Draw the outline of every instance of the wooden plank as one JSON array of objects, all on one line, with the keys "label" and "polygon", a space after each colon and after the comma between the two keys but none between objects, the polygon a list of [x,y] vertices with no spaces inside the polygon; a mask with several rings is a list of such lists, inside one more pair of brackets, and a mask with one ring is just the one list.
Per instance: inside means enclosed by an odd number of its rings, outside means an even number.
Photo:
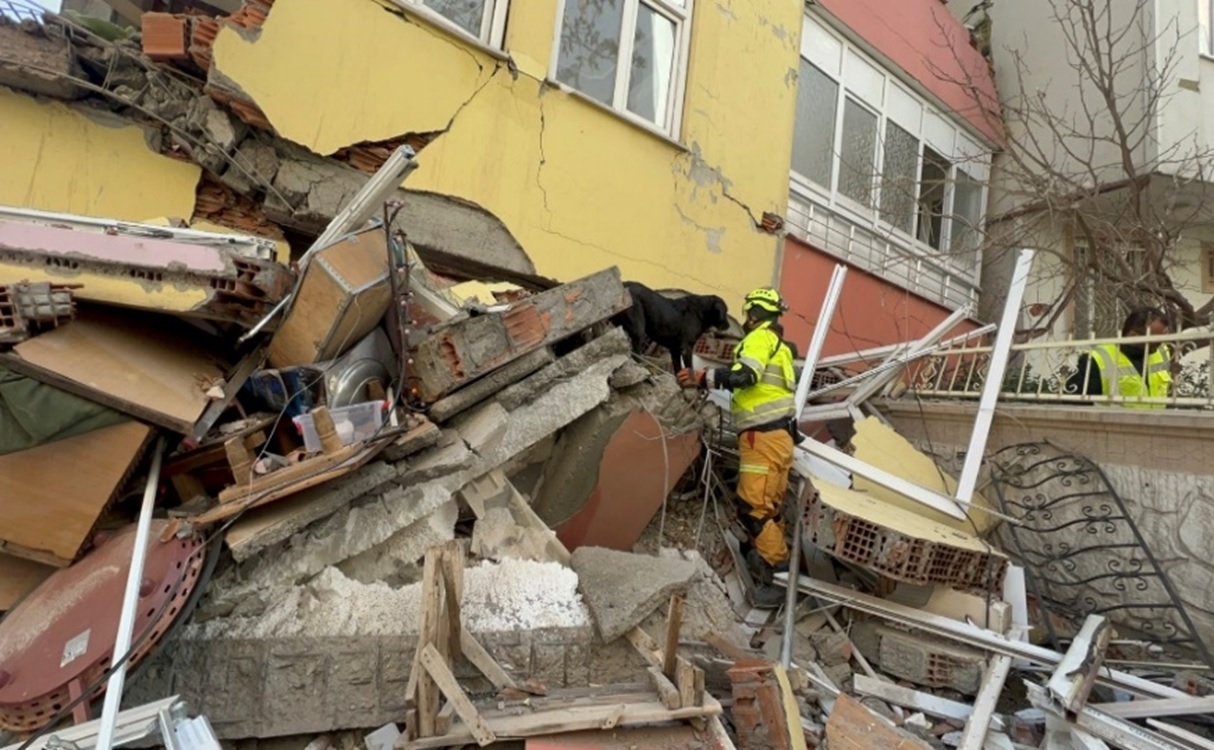
[{"label": "wooden plank", "polygon": [[210,402],[205,390],[223,379],[224,372],[196,342],[200,338],[190,330],[161,321],[149,322],[148,317],[110,308],[89,310],[72,322],[18,344],[11,353],[0,355],[5,367],[178,433],[188,435]]},{"label": "wooden plank", "polygon": [[9,555],[0,554],[0,613],[11,609],[27,595],[53,574],[57,568]]},{"label": "wooden plank", "polygon": [[219,502],[224,504],[242,500],[258,494],[282,488],[302,479],[332,470],[357,454],[363,445],[358,444],[344,447],[330,454],[323,454],[277,470],[265,475],[254,478],[247,482],[239,481],[236,485],[226,488],[219,493]]},{"label": "wooden plank", "polygon": [[237,515],[249,508],[257,507],[296,494],[305,490],[341,477],[357,469],[373,458],[383,449],[384,442],[379,441],[365,446],[349,446],[353,448],[360,447],[360,450],[338,465],[326,470],[320,470],[302,479],[233,501],[222,503],[216,507],[190,518],[193,523],[201,525],[211,523]]},{"label": "wooden plank", "polygon": [[443,546],[443,568],[444,598],[446,609],[445,619],[448,629],[447,645],[452,654],[462,650],[461,608],[464,570],[464,553],[457,540]]},{"label": "wooden plank", "polygon": [[676,594],[671,597],[668,609],[664,660],[662,669],[666,676],[671,678],[675,677],[677,664],[679,637],[681,630],[684,600],[681,595]]},{"label": "wooden plank", "polygon": [[797,702],[785,669],[780,665],[774,665],[773,672],[780,687],[781,703],[784,713],[785,722],[789,733],[789,746],[794,750],[806,750],[806,743],[804,733],[801,727],[801,719]]},{"label": "wooden plank", "polygon": [[1122,702],[1091,704],[1089,707],[1115,717],[1125,719],[1141,719],[1210,714],[1214,714],[1214,696],[1171,699],[1147,700],[1137,700]]},{"label": "wooden plank", "polygon": [[460,636],[461,651],[466,659],[476,667],[497,689],[510,688],[517,688],[515,681],[504,670],[472,634],[465,629],[461,629]]},{"label": "wooden plank", "polygon": [[410,682],[416,673],[416,700],[419,722],[419,737],[433,737],[436,732],[435,722],[439,707],[439,688],[429,672],[421,669],[426,647],[433,646],[438,642],[443,626],[441,622],[444,585],[442,564],[443,550],[439,545],[428,549],[425,556],[422,587],[422,618],[417,649],[415,656],[415,666]]},{"label": "wooden plank", "polygon": [[421,659],[424,667],[448,701],[453,705],[465,728],[472,734],[478,745],[483,747],[496,741],[496,735],[485,723],[476,707],[470,701],[459,685],[457,680],[446,663],[445,658],[441,656],[433,644],[427,643],[422,651]]},{"label": "wooden plank", "polygon": [[224,441],[224,451],[235,482],[237,486],[250,486],[255,480],[253,469],[255,461],[249,452],[242,437],[236,436]]},{"label": "wooden plank", "polygon": [[696,705],[695,698],[695,667],[685,660],[679,659],[676,666],[676,683],[679,693],[681,705],[690,707]]},{"label": "wooden plank", "polygon": [[874,713],[847,694],[840,694],[836,700],[825,728],[826,740],[831,750],[928,750],[932,747],[926,742],[896,728],[888,721]]},{"label": "wooden plank", "polygon": [[1063,707],[1068,717],[1073,718],[1084,706],[1098,676],[1107,646],[1112,636],[1112,627],[1106,618],[1096,615],[1089,615],[1048,681],[1047,688],[1059,705]]},{"label": "wooden plank", "polygon": [[694,672],[693,691],[693,705],[699,706],[703,704],[706,693],[706,674],[704,669],[696,666],[693,671]]},{"label": "wooden plank", "polygon": [[[911,709],[936,718],[948,719],[966,722],[972,714],[973,706],[862,675],[857,675],[854,679],[854,689],[858,694],[878,698],[884,701]],[[993,715],[990,728],[1002,732],[1005,728],[1002,719]]]},{"label": "wooden plank", "polygon": [[677,709],[683,706],[682,698],[678,689],[669,679],[659,667],[650,666],[647,671],[663,705],[668,709]]},{"label": "wooden plank", "polygon": [[152,434],[151,428],[137,422],[125,422],[25,450],[0,456],[0,549],[13,555],[62,567],[78,557],[89,540],[99,518],[122,488],[124,481],[136,467]]},{"label": "wooden plank", "polygon": [[626,309],[632,303],[621,281],[618,268],[612,267],[589,276],[540,293],[514,304],[504,313],[462,318],[438,330],[420,343],[414,356],[415,372],[423,400],[433,402],[462,386],[532,351],[556,342]]},{"label": "wooden plank", "polygon": [[436,734],[441,735],[449,732],[455,715],[455,703],[448,701],[443,704],[436,718]]},{"label": "wooden plank", "polygon": [[982,750],[990,723],[1010,670],[1011,657],[1000,654],[992,657],[988,668],[985,673],[979,692],[975,699],[972,713],[963,731],[958,750]]},{"label": "wooden plank", "polygon": [[[670,710],[655,700],[644,702],[629,702],[621,701],[606,705],[568,706],[514,715],[499,715],[484,709],[480,714],[488,728],[499,740],[516,739],[589,730],[602,730],[605,724],[623,727],[719,716],[722,711],[720,703],[708,695],[705,706]],[[475,738],[466,726],[458,723],[449,734],[439,737],[431,737],[399,743],[397,747],[403,750],[424,750],[428,748],[452,747],[475,742]]]}]

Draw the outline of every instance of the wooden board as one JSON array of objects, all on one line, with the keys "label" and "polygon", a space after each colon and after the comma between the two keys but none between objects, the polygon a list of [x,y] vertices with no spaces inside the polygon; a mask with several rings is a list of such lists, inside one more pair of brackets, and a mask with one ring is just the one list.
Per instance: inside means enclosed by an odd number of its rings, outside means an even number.
[{"label": "wooden board", "polygon": [[[547,701],[552,707],[546,710],[538,707],[521,712],[516,708],[501,709],[481,707],[480,713],[485,726],[498,740],[515,739],[577,731],[649,724],[711,717],[722,714],[721,704],[707,695],[704,706],[670,710],[660,703],[656,694],[646,694],[619,696],[608,702],[601,699],[582,702],[572,701],[562,706],[554,700]],[[461,723],[456,723],[447,735],[398,742],[397,747],[406,750],[460,746],[477,742],[472,732]]]},{"label": "wooden board", "polygon": [[139,460],[152,433],[148,426],[135,422],[126,422],[0,457],[0,549],[21,557],[64,566],[77,557],[88,540],[100,516],[121,489],[122,484]]},{"label": "wooden board", "polygon": [[205,391],[224,377],[224,371],[195,342],[200,336],[147,315],[132,315],[122,310],[91,311],[74,321],[17,345],[12,353],[0,355],[0,363],[20,373],[181,434],[188,434],[210,403]]},{"label": "wooden board", "polygon": [[825,729],[826,738],[831,750],[930,750],[931,746],[926,742],[896,728],[888,721],[874,713],[847,694],[841,694],[836,700]]},{"label": "wooden board", "polygon": [[11,609],[24,597],[55,572],[56,568],[10,555],[0,554],[0,613]]}]

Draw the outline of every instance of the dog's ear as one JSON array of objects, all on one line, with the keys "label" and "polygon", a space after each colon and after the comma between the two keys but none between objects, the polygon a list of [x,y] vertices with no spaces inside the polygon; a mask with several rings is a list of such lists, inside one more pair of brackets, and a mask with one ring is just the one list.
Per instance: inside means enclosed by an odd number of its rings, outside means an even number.
[{"label": "dog's ear", "polygon": [[722,298],[718,297],[714,297],[712,312],[715,319],[714,326],[723,331],[729,327],[728,306]]}]

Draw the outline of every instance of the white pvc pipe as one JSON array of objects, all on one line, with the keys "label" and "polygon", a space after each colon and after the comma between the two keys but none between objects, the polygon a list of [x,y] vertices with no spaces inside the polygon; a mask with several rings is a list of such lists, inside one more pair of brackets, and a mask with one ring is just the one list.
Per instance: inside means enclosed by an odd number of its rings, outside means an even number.
[{"label": "white pvc pipe", "polygon": [[1017,322],[1035,253],[1032,249],[1022,249],[1017,258],[988,368],[970,441],[955,496],[961,503],[968,503],[972,500],[985,452],[995,408],[1009,359]]},{"label": "white pvc pipe", "polygon": [[[131,646],[144,568],[150,540],[152,515],[158,489],[164,442],[164,438],[159,438],[155,446],[147,483],[144,491],[116,639],[113,654],[113,660],[123,659]],[[126,676],[127,664],[125,659],[108,679],[96,748],[100,750],[111,750]]]},{"label": "white pvc pipe", "polygon": [[798,383],[795,396],[796,418],[798,422],[804,409],[818,360],[823,349],[835,308],[840,297],[844,280],[849,269],[844,265],[840,264],[835,266],[807,352],[801,377]]}]

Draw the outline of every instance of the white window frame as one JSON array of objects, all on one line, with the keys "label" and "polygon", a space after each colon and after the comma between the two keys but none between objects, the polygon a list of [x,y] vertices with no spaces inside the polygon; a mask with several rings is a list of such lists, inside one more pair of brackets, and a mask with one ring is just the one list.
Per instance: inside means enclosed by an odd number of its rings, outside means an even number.
[{"label": "white window frame", "polygon": [[[622,26],[615,85],[611,104],[605,104],[557,79],[566,4],[566,0],[558,0],[554,40],[547,79],[549,84],[613,113],[645,129],[676,141],[681,138],[686,83],[689,65],[691,30],[695,0],[623,0]],[[666,109],[666,128],[630,111],[627,105],[628,91],[632,69],[631,62],[640,3],[673,22],[676,28],[675,37],[674,64]]]},{"label": "white window frame", "polygon": [[485,10],[480,34],[472,34],[436,10],[427,6],[427,0],[394,0],[395,3],[407,10],[453,34],[490,49],[500,51],[504,46],[504,35],[509,7],[511,0],[485,0]]},{"label": "white window frame", "polygon": [[[958,169],[962,169],[982,186],[980,223],[985,220],[989,190],[991,155],[956,122],[889,72],[869,55],[806,12],[800,55],[838,85],[836,127],[832,148],[834,161],[831,184],[825,187],[790,169],[790,182],[795,195],[824,204],[848,218],[894,239],[918,253],[939,258],[939,262],[946,265],[950,255],[952,227],[954,219],[954,186]],[[878,115],[878,140],[872,167],[875,178],[872,206],[865,206],[841,194],[838,190],[842,167],[843,114],[848,97],[853,99]],[[918,151],[915,172],[914,220],[909,233],[881,218],[881,182],[887,125],[892,120],[918,140]],[[918,239],[920,189],[925,145],[947,159],[950,166],[944,187],[945,212],[938,249]],[[866,95],[847,83],[848,61],[856,61],[878,70],[883,78],[879,92],[871,91]],[[895,116],[890,110],[894,88],[904,100],[914,100],[919,114]]]},{"label": "white window frame", "polygon": [[1199,51],[1202,56],[1209,58],[1214,57],[1214,0],[1197,0],[1198,6]]}]

